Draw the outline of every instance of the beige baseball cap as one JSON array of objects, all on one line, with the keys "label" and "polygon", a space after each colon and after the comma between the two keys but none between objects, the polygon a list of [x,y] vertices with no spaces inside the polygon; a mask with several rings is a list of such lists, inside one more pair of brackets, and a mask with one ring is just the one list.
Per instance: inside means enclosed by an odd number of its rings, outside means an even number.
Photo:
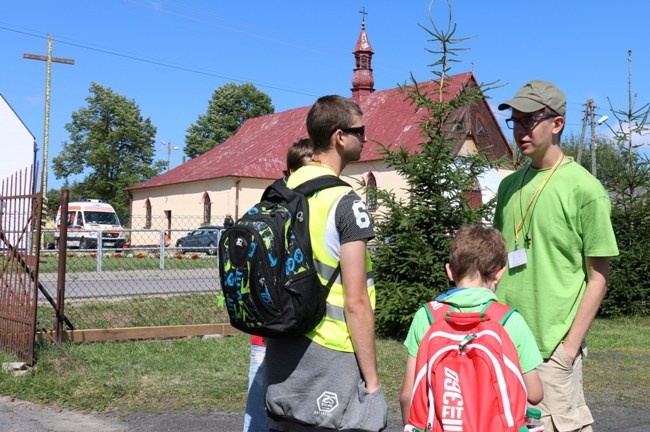
[{"label": "beige baseball cap", "polygon": [[523,85],[517,92],[512,100],[502,103],[498,107],[499,111],[512,108],[524,113],[531,113],[547,107],[563,117],[566,113],[566,97],[564,93],[553,84],[547,81],[539,80],[532,80]]}]

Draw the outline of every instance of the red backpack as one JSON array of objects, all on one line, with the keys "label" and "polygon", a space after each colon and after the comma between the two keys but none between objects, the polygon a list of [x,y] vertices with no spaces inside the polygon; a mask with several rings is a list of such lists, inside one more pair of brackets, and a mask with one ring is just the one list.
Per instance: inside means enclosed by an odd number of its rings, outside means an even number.
[{"label": "red backpack", "polygon": [[490,302],[481,312],[455,312],[446,304],[434,301],[426,304],[427,310],[431,324],[420,344],[417,355],[414,384],[407,430],[440,432],[447,431],[496,432],[525,431],[525,413],[527,406],[527,393],[523,380],[516,347],[503,326],[514,309],[495,301]]}]

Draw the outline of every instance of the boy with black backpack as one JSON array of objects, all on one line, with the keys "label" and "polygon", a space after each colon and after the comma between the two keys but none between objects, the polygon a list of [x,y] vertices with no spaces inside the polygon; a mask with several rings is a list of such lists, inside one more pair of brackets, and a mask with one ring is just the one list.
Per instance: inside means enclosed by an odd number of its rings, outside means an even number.
[{"label": "boy with black backpack", "polygon": [[406,431],[524,431],[527,402],[537,405],[543,397],[542,385],[536,369],[543,361],[531,331],[521,315],[515,310],[496,301],[495,289],[505,269],[507,250],[502,235],[496,229],[479,225],[467,225],[460,228],[452,241],[449,261],[445,267],[449,278],[455,283],[456,287],[423,306],[416,312],[404,344],[408,350],[406,369],[400,396],[402,415]]},{"label": "boy with black backpack", "polygon": [[[375,293],[370,256],[367,250],[367,241],[374,237],[373,226],[365,204],[349,185],[329,188],[310,195],[308,199],[310,236],[314,262],[321,282],[328,285],[326,313],[313,328],[301,335],[288,338],[268,338],[266,360],[268,386],[266,400],[270,431],[287,432],[318,431],[359,431],[377,432],[386,428],[387,408],[377,369],[374,327],[374,307]],[[298,188],[318,177],[338,177],[349,162],[359,160],[366,139],[361,108],[352,100],[338,95],[320,97],[308,112],[306,126],[314,147],[312,162],[292,173],[287,182],[288,187]]]},{"label": "boy with black backpack", "polygon": [[[266,386],[266,367],[264,361],[266,349],[266,345],[262,336],[255,335],[251,335],[251,347],[249,369],[249,377],[247,401],[244,416],[244,423],[243,432],[267,432],[268,428],[267,424],[268,422],[265,405]],[[287,149],[286,162],[286,168],[283,172],[285,180],[295,171],[309,162],[313,155],[313,145],[310,138],[301,138],[295,142]]]}]

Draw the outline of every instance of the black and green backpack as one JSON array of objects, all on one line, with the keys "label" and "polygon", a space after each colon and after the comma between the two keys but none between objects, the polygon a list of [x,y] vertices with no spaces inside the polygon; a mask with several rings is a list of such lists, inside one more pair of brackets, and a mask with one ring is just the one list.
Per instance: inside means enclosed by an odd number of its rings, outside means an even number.
[{"label": "black and green backpack", "polygon": [[321,283],[314,264],[309,229],[309,210],[307,197],[320,190],[337,186],[350,186],[345,182],[332,174],[310,180],[293,189],[288,188],[284,179],[278,179],[266,189],[260,201],[222,233],[219,245],[219,266],[221,287],[231,325],[244,332],[265,337],[289,337],[303,334],[313,329],[321,320],[325,313],[327,296],[334,281],[340,273],[340,266],[325,286]]}]

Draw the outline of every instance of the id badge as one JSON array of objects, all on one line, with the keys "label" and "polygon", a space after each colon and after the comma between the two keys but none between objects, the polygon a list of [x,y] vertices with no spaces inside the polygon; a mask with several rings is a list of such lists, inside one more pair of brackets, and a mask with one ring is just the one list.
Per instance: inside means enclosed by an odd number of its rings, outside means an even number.
[{"label": "id badge", "polygon": [[512,252],[508,253],[508,260],[509,268],[512,269],[523,265],[527,263],[527,259],[526,250],[523,248],[519,248]]}]

